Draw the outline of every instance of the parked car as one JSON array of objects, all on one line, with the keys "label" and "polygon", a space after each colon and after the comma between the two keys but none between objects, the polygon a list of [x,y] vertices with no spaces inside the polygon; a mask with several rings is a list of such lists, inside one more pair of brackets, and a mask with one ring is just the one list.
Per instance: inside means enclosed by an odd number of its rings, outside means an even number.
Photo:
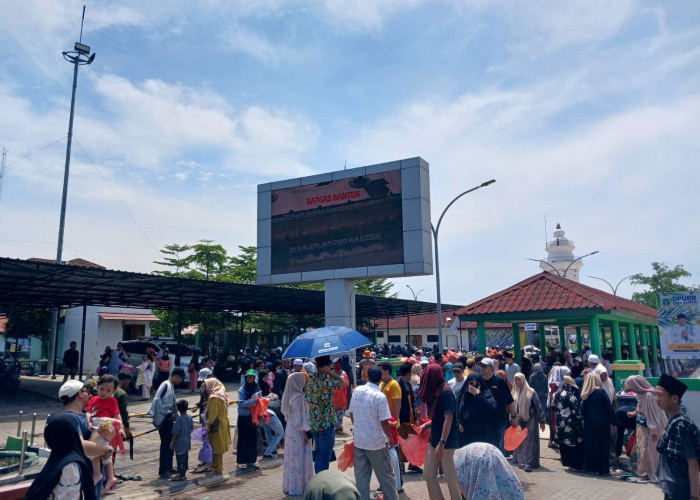
[{"label": "parked car", "polygon": [[139,365],[148,348],[152,348],[156,353],[156,357],[161,355],[161,346],[164,342],[169,353],[169,358],[174,368],[176,355],[179,351],[180,357],[180,365],[185,371],[185,383],[189,383],[189,375],[187,371],[190,362],[194,353],[191,347],[183,343],[178,344],[175,339],[168,337],[140,337],[136,340],[124,341],[122,343],[124,351],[129,355],[129,363],[136,367]]}]

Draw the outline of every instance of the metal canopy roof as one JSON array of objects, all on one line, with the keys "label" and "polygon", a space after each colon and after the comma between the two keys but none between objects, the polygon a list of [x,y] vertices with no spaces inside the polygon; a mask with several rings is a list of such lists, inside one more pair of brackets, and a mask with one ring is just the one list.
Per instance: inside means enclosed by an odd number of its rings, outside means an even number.
[{"label": "metal canopy roof", "polygon": [[[72,307],[85,305],[130,307],[139,308],[220,311],[229,310],[243,312],[280,312],[296,314],[325,314],[325,293],[321,291],[209,281],[102,269],[97,268],[5,258],[0,258],[0,312],[39,308]],[[435,303],[398,299],[356,295],[356,316],[367,318],[394,317],[402,315],[434,312]],[[460,306],[443,304],[444,309],[456,309]]]}]

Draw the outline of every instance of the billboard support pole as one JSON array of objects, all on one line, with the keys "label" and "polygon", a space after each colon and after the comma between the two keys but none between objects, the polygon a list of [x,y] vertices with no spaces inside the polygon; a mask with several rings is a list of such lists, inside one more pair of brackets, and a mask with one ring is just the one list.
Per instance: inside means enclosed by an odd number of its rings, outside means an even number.
[{"label": "billboard support pole", "polygon": [[325,326],[345,326],[354,329],[356,328],[355,303],[355,282],[351,279],[334,279],[325,281]]}]

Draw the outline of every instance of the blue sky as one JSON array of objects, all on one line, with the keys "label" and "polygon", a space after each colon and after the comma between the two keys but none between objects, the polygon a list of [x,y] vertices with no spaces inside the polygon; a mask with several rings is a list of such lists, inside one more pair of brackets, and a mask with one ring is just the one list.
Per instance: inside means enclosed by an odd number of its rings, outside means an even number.
[{"label": "blue sky", "polygon": [[[696,2],[575,1],[261,0],[184,2],[88,1],[83,39],[97,55],[94,64],[80,68],[63,258],[81,257],[119,270],[152,271],[160,248],[169,243],[193,243],[202,238],[212,239],[231,250],[256,243],[256,185],[276,180],[418,156],[430,162],[433,221],[456,194],[493,177],[497,183],[461,199],[445,217],[439,236],[443,302],[468,304],[540,271],[527,257],[544,258],[546,216],[549,235],[558,221],[576,243],[578,256],[599,249],[599,254],[584,260],[582,282],[605,287],[589,274],[613,281],[637,272],[650,273],[652,260],[684,265],[693,275],[686,284],[700,284],[700,218],[698,209],[700,141],[700,7]],[[0,38],[4,62],[0,69],[0,144],[9,150],[0,207],[0,255],[19,258],[55,256],[73,68],[59,55],[78,39],[82,2],[37,0],[5,3]],[[427,301],[436,298],[433,276],[395,279],[399,295],[409,298],[408,283]],[[619,294],[629,297],[635,288],[623,283]]]}]

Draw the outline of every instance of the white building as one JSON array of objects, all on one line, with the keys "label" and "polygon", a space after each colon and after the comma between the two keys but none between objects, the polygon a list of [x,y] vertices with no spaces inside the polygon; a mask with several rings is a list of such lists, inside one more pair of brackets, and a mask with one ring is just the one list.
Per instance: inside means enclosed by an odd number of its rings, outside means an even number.
[{"label": "white building", "polygon": [[540,268],[545,271],[551,273],[564,277],[573,281],[579,282],[579,272],[583,264],[582,260],[577,260],[573,252],[575,247],[573,241],[565,237],[565,232],[561,228],[560,224],[557,224],[556,229],[553,233],[554,239],[549,241],[546,246],[546,250],[548,255],[545,261],[540,263]]}]

